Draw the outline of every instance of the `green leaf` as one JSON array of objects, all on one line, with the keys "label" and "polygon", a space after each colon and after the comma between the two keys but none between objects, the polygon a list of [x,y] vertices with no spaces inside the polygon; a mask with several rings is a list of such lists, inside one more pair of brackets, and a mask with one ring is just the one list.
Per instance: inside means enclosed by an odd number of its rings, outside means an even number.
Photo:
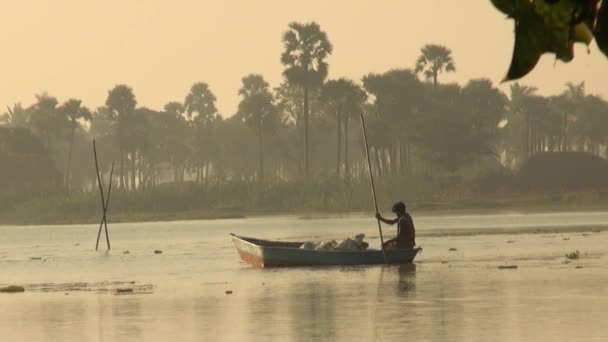
[{"label": "green leaf", "polygon": [[491,0],[492,3],[498,10],[507,15],[510,16],[513,14],[514,10],[514,0]]},{"label": "green leaf", "polygon": [[601,51],[608,57],[608,1],[604,0],[600,9],[597,15],[597,22],[594,33],[595,38],[598,46]]},{"label": "green leaf", "polygon": [[504,81],[514,80],[523,77],[533,70],[541,56],[545,53],[554,53],[558,59],[569,63],[573,58],[573,44],[576,39],[583,40],[585,35],[575,36],[575,23],[573,19],[578,9],[576,0],[564,0],[556,1],[536,0],[532,2],[525,0],[514,2],[512,17],[515,22],[515,45],[511,65]]},{"label": "green leaf", "polygon": [[543,39],[542,35],[537,34],[542,30],[542,26],[540,22],[534,18],[534,13],[530,10],[518,13],[518,17],[515,20],[515,44],[511,64],[504,81],[508,81],[518,79],[528,74],[535,67],[543,53],[545,52]]}]

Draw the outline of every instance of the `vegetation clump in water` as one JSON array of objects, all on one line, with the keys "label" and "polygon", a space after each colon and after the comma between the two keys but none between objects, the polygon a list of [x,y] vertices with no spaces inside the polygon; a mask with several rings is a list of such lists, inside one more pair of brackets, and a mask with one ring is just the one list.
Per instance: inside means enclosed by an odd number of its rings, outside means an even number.
[{"label": "vegetation clump in water", "polygon": [[580,258],[580,253],[577,249],[576,251],[569,253],[566,254],[565,257],[570,260],[576,260]]},{"label": "vegetation clump in water", "polygon": [[25,290],[23,286],[11,285],[10,286],[2,287],[0,287],[0,293],[15,293],[24,292]]}]

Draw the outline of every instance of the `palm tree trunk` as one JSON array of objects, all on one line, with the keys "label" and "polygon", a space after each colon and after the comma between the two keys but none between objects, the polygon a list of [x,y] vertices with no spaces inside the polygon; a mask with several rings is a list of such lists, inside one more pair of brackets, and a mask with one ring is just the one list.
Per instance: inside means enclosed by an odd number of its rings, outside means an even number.
[{"label": "palm tree trunk", "polygon": [[122,144],[119,149],[120,159],[120,185],[121,189],[125,190],[126,189],[125,185],[124,168],[124,150],[122,146]]},{"label": "palm tree trunk", "polygon": [[381,153],[381,149],[377,147],[375,148],[377,163],[377,173],[378,177],[382,176],[382,172]]},{"label": "palm tree trunk", "polygon": [[131,179],[130,183],[130,188],[132,191],[136,189],[136,171],[137,173],[136,166],[136,154],[137,153],[133,152],[131,154],[131,175],[130,173]]},{"label": "palm tree trunk", "polygon": [[568,113],[564,111],[564,114],[562,120],[562,134],[561,149],[560,147],[562,153],[568,150],[567,133],[567,132]]},{"label": "palm tree trunk", "polygon": [[259,182],[262,182],[264,178],[264,163],[263,142],[263,127],[262,120],[260,120],[259,125],[258,135],[259,141],[259,168],[260,166],[259,175]]},{"label": "palm tree trunk", "polygon": [[304,89],[304,131],[305,137],[305,177],[307,181],[309,178],[309,91],[308,86],[305,86]]},{"label": "palm tree trunk", "polygon": [[342,140],[342,115],[341,110],[342,112],[342,107],[341,105],[337,112],[337,156],[336,175],[337,179],[340,179],[341,169],[341,160],[342,148],[341,144]]},{"label": "palm tree trunk", "polygon": [[70,193],[70,182],[71,162],[73,150],[73,146],[75,133],[75,127],[73,127],[71,133],[71,135],[69,145],[68,157],[66,171],[65,179],[65,183],[66,191],[69,196]]},{"label": "palm tree trunk", "polygon": [[344,147],[344,177],[347,181],[348,180],[350,176],[349,164],[348,145],[349,145],[348,140],[348,128],[349,118],[347,114],[344,119],[344,142],[345,140]]}]

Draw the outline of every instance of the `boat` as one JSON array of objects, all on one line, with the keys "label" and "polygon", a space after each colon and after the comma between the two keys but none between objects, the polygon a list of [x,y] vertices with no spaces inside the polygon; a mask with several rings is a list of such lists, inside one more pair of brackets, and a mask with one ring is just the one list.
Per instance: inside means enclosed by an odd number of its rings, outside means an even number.
[{"label": "boat", "polygon": [[[275,267],[306,266],[352,265],[366,265],[385,264],[382,250],[376,249],[369,249],[356,251],[348,250],[308,250],[299,248],[304,242],[271,241],[240,236],[231,233],[232,240],[242,260],[251,265],[262,268]],[[405,249],[385,249],[386,257],[386,263],[393,264],[410,264],[421,249],[421,247]]]}]

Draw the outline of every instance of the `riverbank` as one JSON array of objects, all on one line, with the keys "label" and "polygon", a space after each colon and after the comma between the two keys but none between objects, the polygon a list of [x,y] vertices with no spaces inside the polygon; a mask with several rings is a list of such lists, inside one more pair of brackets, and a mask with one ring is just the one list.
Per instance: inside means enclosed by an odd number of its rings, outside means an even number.
[{"label": "riverbank", "polygon": [[[208,208],[203,204],[191,203],[182,209],[173,202],[144,200],[140,202],[131,195],[118,195],[114,203],[110,202],[108,214],[108,222],[137,222],[232,219],[266,216],[292,216],[299,219],[312,219],[361,215],[370,215],[374,206],[369,202],[368,209],[347,202],[343,205],[321,206],[308,203],[300,206],[277,208],[258,206],[219,206]],[[608,206],[608,197],[605,193],[586,192],[582,193],[568,193],[556,195],[534,194],[488,197],[482,199],[478,197],[447,199],[440,201],[408,201],[408,209],[416,215],[453,215],[562,212],[605,211]],[[99,223],[102,213],[99,205],[92,196],[72,198],[59,198],[40,199],[19,203],[0,211],[0,225],[84,224]],[[391,202],[384,200],[380,205],[381,211],[388,214]],[[137,202],[136,206],[131,202]]]}]

